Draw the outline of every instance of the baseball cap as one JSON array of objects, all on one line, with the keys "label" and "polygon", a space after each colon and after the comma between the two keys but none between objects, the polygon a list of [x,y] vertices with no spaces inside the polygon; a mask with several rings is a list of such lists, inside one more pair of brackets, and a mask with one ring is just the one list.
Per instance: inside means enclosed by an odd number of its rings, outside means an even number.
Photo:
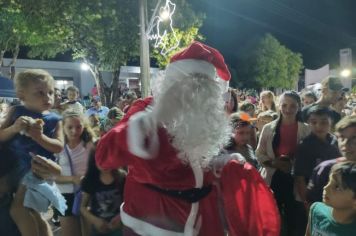
[{"label": "baseball cap", "polygon": [[101,101],[100,96],[92,96],[94,97],[90,100],[93,102],[100,102]]},{"label": "baseball cap", "polygon": [[342,83],[339,77],[330,76],[326,78],[320,83],[324,86],[322,87],[326,87],[333,91],[339,91],[343,89],[344,88]]}]

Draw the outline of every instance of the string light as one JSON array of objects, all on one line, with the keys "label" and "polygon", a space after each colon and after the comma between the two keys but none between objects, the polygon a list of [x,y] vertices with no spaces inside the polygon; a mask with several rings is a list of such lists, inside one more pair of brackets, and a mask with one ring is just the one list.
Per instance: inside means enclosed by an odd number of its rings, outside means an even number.
[{"label": "string light", "polygon": [[[164,6],[160,8],[160,14],[154,17],[153,23],[149,30],[147,34],[148,39],[151,40],[155,40],[154,47],[157,48],[161,48],[160,54],[165,55],[166,55],[171,51],[177,48],[178,47],[180,42],[173,28],[173,21],[172,17],[174,13],[176,8],[176,4],[172,3],[170,0],[166,0],[166,2]],[[168,33],[172,33],[172,35],[174,42],[173,46],[172,46],[168,48],[167,43],[166,45],[165,41],[168,42]],[[165,21],[169,21],[169,25],[168,29],[164,29],[162,33],[161,30],[161,26]],[[155,34],[154,32],[154,28],[156,32]]]}]

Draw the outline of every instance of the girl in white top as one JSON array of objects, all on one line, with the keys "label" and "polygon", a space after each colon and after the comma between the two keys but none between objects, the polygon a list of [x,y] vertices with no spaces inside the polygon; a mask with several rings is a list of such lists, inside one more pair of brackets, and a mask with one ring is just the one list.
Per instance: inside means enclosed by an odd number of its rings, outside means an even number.
[{"label": "girl in white top", "polygon": [[95,138],[94,134],[85,118],[83,114],[73,111],[65,111],[63,114],[63,126],[65,141],[65,149],[57,155],[58,162],[62,169],[61,175],[56,177],[56,181],[61,192],[67,202],[68,207],[64,215],[59,217],[61,226],[62,235],[71,236],[83,235],[82,234],[80,218],[73,215],[72,213],[75,191],[79,188],[81,180],[85,173],[87,168],[88,157],[91,149],[93,148],[93,143]]}]

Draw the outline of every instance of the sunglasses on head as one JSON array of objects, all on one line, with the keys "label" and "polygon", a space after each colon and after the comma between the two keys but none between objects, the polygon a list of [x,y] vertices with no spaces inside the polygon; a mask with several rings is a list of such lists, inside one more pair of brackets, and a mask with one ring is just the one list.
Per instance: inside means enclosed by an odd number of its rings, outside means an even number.
[{"label": "sunglasses on head", "polygon": [[248,121],[240,121],[236,123],[235,123],[233,127],[235,129],[248,126],[251,126],[251,123]]}]

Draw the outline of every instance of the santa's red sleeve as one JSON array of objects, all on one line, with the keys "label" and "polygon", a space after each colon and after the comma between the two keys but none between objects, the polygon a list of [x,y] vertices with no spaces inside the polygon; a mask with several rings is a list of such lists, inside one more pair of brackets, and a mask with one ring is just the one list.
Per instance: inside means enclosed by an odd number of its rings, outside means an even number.
[{"label": "santa's red sleeve", "polygon": [[120,122],[112,129],[102,137],[98,143],[96,148],[96,152],[95,156],[97,165],[101,168],[106,169],[114,169],[120,167],[129,165],[132,155],[128,150],[127,135],[127,131],[130,117],[140,111],[144,111],[146,107],[152,103],[152,97],[149,97],[144,100],[140,99],[133,103],[130,109]]},{"label": "santa's red sleeve", "polygon": [[233,159],[223,169],[221,176],[221,187],[224,205],[224,209],[230,236],[278,236],[280,233],[280,215],[275,200],[271,191],[255,168],[246,162],[243,166]]}]

